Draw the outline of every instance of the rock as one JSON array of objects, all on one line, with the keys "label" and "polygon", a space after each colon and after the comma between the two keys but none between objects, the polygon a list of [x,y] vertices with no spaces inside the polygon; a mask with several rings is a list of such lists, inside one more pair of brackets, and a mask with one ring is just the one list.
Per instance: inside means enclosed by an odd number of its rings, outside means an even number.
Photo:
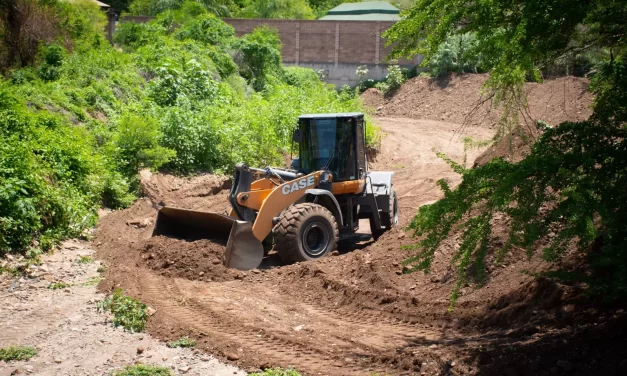
[{"label": "rock", "polygon": [[24,366],[25,371],[28,373],[32,373],[34,369],[35,368],[31,365],[28,365]]},{"label": "rock", "polygon": [[222,264],[222,261],[218,259],[213,259],[212,262],[213,266],[214,265]]},{"label": "rock", "polygon": [[158,311],[152,307],[149,306],[146,308],[146,312],[148,316],[152,316]]},{"label": "rock", "polygon": [[402,275],[403,274],[401,270],[397,270],[396,273],[398,275]]},{"label": "rock", "polygon": [[39,269],[44,272],[47,273],[49,272],[49,267],[46,265],[44,264],[40,266]]},{"label": "rock", "polygon": [[144,353],[144,348],[140,346],[138,347],[137,347],[136,351],[138,355],[140,355]]},{"label": "rock", "polygon": [[339,251],[335,250],[336,251],[331,252],[331,256],[339,256]]},{"label": "rock", "polygon": [[409,266],[405,265],[402,268],[402,272],[405,273],[409,272],[410,268]]},{"label": "rock", "polygon": [[199,274],[200,277],[204,276],[204,274],[205,274],[202,270]]},{"label": "rock", "polygon": [[302,330],[303,328],[304,330],[304,325],[302,324],[300,325],[299,325],[293,328],[294,331],[298,331],[297,332]]},{"label": "rock", "polygon": [[201,361],[206,362],[211,360],[211,358],[209,356],[205,355],[203,355],[200,359]]},{"label": "rock", "polygon": [[402,232],[398,235],[398,239],[403,239],[405,237],[405,233],[403,232]]},{"label": "rock", "polygon": [[62,363],[62,360],[59,358],[54,358],[53,361],[58,364]]},{"label": "rock", "polygon": [[23,373],[18,369],[14,369],[16,370],[12,371],[10,375],[12,376],[16,375],[20,375]]},{"label": "rock", "polygon": [[568,372],[572,370],[573,368],[572,362],[564,360],[559,360],[556,362],[556,366],[563,370],[564,372]]},{"label": "rock", "polygon": [[428,347],[430,349],[437,349],[438,347],[438,345],[437,344],[433,344]]},{"label": "rock", "polygon": [[189,372],[191,369],[191,367],[189,366],[180,366],[178,369],[180,372],[185,373]]},{"label": "rock", "polygon": [[227,360],[231,361],[235,361],[240,359],[240,356],[238,354],[234,353],[228,353],[226,356]]},{"label": "rock", "polygon": [[436,283],[440,282],[440,278],[434,275],[430,278],[430,280],[432,283]]}]

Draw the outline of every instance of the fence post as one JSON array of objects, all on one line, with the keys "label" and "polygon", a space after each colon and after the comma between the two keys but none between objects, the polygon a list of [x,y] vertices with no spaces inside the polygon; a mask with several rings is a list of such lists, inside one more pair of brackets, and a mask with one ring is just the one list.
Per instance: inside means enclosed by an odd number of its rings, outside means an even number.
[{"label": "fence post", "polygon": [[116,20],[117,16],[116,12],[113,8],[109,8],[109,9],[107,13],[108,17],[107,38],[113,46],[114,43],[113,40],[113,35],[115,31],[116,27]]}]

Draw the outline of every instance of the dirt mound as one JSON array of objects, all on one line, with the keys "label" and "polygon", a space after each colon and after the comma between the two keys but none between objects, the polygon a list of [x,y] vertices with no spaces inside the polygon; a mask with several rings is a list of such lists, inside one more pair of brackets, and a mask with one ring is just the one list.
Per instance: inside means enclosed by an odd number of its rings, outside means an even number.
[{"label": "dirt mound", "polygon": [[[362,96],[365,104],[377,109],[377,115],[382,116],[438,120],[483,127],[494,128],[500,119],[501,110],[492,108],[492,101],[482,96],[481,89],[488,76],[484,74],[468,74],[464,75],[453,75],[439,80],[425,77],[416,77],[409,80],[389,98],[385,98],[382,103],[373,91],[367,89]],[[530,83],[525,85],[529,109],[520,114],[520,120],[533,124],[535,120],[542,120],[552,124],[557,124],[564,121],[586,120],[591,114],[590,106],[593,100],[592,94],[588,91],[589,81],[582,78],[566,77],[546,81],[542,84]]]},{"label": "dirt mound", "polygon": [[385,99],[383,93],[379,89],[373,88],[369,88],[362,93],[360,97],[365,105],[372,108],[376,110],[385,104]]},{"label": "dirt mound", "polygon": [[178,239],[159,236],[147,240],[140,251],[142,258],[148,267],[167,277],[178,277],[192,280],[213,281],[225,281],[237,278],[239,273],[232,269],[228,269],[223,265],[222,258],[226,246],[215,240],[199,240],[190,242]]}]

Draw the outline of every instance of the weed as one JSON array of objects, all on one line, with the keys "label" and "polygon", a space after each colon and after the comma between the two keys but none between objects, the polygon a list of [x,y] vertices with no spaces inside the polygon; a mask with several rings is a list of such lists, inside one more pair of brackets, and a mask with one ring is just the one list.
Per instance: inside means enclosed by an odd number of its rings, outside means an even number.
[{"label": "weed", "polygon": [[80,256],[78,260],[77,259],[77,263],[82,264],[87,264],[95,262],[93,261],[95,260],[91,257],[89,256]]},{"label": "weed", "polygon": [[35,348],[27,346],[9,346],[8,348],[4,348],[0,349],[0,360],[7,362],[15,360],[19,361],[23,360],[27,360],[33,357],[37,354],[37,350]]},{"label": "weed", "polygon": [[127,366],[123,369],[115,372],[112,376],[170,376],[171,372],[169,368],[163,367],[159,367],[141,364],[135,364],[137,365]]},{"label": "weed", "polygon": [[71,286],[70,284],[63,282],[52,282],[48,287],[48,289],[54,290],[63,289]]},{"label": "weed", "polygon": [[173,348],[184,347],[182,348],[194,347],[196,343],[196,341],[186,336],[180,339],[175,341],[169,342],[167,344],[168,347]]},{"label": "weed", "polygon": [[250,376],[301,376],[301,374],[297,371],[293,369],[288,369],[284,370],[280,368],[273,368],[271,369],[267,369],[263,371],[265,372],[259,373],[254,373],[248,375]]},{"label": "weed", "polygon": [[144,330],[148,316],[146,306],[140,302],[126,295],[122,295],[122,292],[119,288],[114,294],[107,297],[102,301],[97,302],[97,307],[99,312],[110,311],[114,316],[113,323],[114,327],[120,326],[130,332],[140,332]]},{"label": "weed", "polygon": [[89,286],[96,286],[103,278],[99,276],[95,276],[97,277],[92,277],[87,281],[81,285],[86,287]]}]

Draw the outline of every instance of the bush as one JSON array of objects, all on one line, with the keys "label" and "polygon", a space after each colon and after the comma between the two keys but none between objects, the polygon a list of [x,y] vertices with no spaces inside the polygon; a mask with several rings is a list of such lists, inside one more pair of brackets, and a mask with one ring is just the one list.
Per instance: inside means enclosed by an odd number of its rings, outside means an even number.
[{"label": "bush", "polygon": [[446,41],[439,45],[437,50],[429,60],[427,65],[430,70],[432,75],[436,77],[442,77],[454,72],[457,73],[481,73],[486,71],[484,67],[485,63],[481,54],[476,51],[476,36],[472,33],[458,34],[449,36]]},{"label": "bush", "polygon": [[37,354],[37,350],[35,348],[26,346],[11,346],[7,348],[0,348],[0,360],[3,360],[5,362],[14,361],[18,361],[27,360],[33,357]]},{"label": "bush", "polygon": [[113,376],[170,376],[171,372],[169,368],[153,366],[141,364],[135,364],[137,365],[127,366],[123,369],[115,372]]},{"label": "bush", "polygon": [[390,65],[388,68],[388,73],[384,81],[375,84],[374,86],[380,90],[385,94],[392,92],[398,89],[405,82],[407,78],[406,74],[406,70],[398,65]]},{"label": "bush", "polygon": [[167,343],[167,346],[171,348],[180,348],[178,347],[186,348],[193,347],[196,345],[196,341],[187,337],[186,337],[181,338],[181,339]]},{"label": "bush", "polygon": [[113,325],[116,327],[120,326],[131,333],[136,332],[142,332],[145,328],[146,323],[148,319],[147,306],[130,297],[121,294],[122,292],[119,288],[114,294],[97,303],[98,312],[110,311],[114,316]]}]

